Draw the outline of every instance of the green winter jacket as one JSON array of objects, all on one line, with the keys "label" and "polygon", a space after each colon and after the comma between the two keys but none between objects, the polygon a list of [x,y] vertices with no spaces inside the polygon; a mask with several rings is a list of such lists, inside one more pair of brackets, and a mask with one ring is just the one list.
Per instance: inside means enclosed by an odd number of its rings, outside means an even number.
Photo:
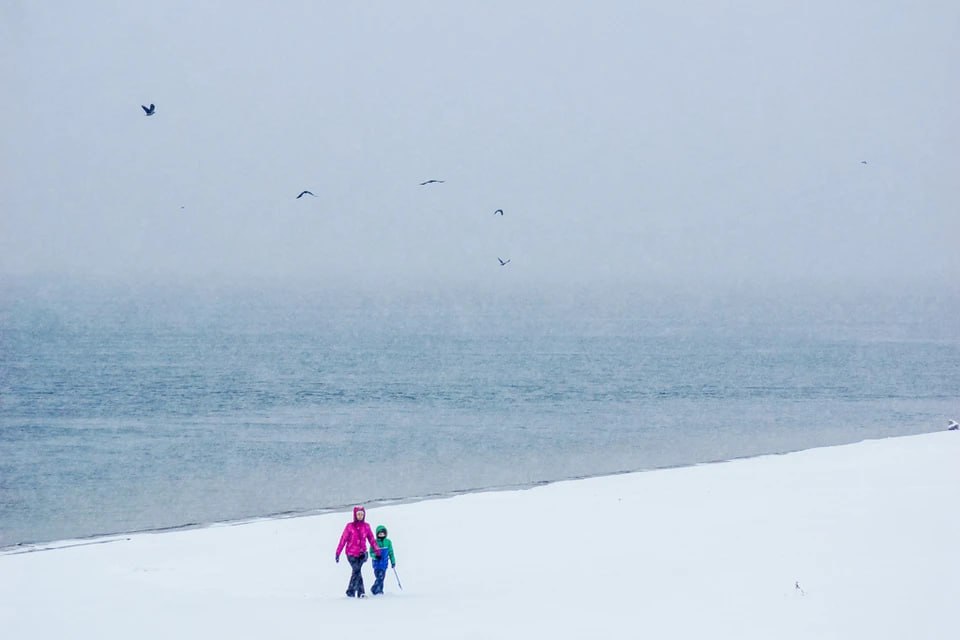
[{"label": "green winter jacket", "polygon": [[[374,568],[386,569],[388,561],[391,566],[396,566],[395,558],[392,543],[387,537],[381,539],[377,536],[377,543],[380,548],[380,558],[376,558],[376,552],[371,544],[370,547],[370,555],[373,560],[373,564]],[[382,530],[386,535],[387,530],[385,526],[380,525],[375,528],[378,535]]]}]

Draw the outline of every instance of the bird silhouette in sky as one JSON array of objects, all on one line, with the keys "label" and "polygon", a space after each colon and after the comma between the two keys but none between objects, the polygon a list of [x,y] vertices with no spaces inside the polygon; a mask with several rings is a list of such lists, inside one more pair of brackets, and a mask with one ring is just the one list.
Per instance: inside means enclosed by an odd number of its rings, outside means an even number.
[{"label": "bird silhouette in sky", "polygon": [[868,164],[866,160],[862,160],[861,163],[861,164],[866,165]]},{"label": "bird silhouette in sky", "polygon": [[295,199],[299,199],[305,195],[308,195],[316,197],[312,192],[308,190],[303,190]]},{"label": "bird silhouette in sky", "polygon": [[142,105],[141,106],[144,111],[146,116],[151,116],[155,114],[155,106],[152,102],[149,106],[149,107]]},{"label": "bird silhouette in sky", "polygon": [[420,186],[423,186],[434,183],[441,183],[446,182],[443,180],[429,179],[424,182],[420,183]]},{"label": "bird silhouette in sky", "polygon": [[498,260],[500,264],[500,266],[504,266],[511,262],[510,258],[505,261],[502,259],[498,257]]},{"label": "bird silhouette in sky", "polygon": [[504,215],[504,213],[502,209],[498,209],[494,212],[494,216],[498,214],[502,216]]}]

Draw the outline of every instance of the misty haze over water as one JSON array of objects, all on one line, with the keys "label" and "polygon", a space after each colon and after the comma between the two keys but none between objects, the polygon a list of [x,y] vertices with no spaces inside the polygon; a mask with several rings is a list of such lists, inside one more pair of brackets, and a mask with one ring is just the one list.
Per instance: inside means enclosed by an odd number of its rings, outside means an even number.
[{"label": "misty haze over water", "polygon": [[0,522],[5,544],[330,508],[358,501],[399,498],[720,459],[940,429],[960,401],[960,327],[955,321],[958,301],[929,293],[796,291],[758,294],[548,289],[523,294],[444,291],[369,295],[312,288],[136,287],[32,282],[4,288],[0,304]]}]

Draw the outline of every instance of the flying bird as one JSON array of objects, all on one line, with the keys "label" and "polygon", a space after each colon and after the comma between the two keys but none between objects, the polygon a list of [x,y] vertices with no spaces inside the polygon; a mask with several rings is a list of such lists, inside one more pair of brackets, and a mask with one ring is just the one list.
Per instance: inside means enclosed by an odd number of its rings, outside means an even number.
[{"label": "flying bird", "polygon": [[862,159],[861,164],[866,165],[868,164],[867,161],[863,160]]},{"label": "flying bird", "polygon": [[308,195],[316,197],[312,192],[308,190],[303,190],[295,199],[299,199],[305,195]]},{"label": "flying bird", "polygon": [[498,257],[498,260],[500,264],[500,266],[504,266],[512,261],[509,258],[505,261],[502,259]]},{"label": "flying bird", "polygon": [[954,420],[949,420],[948,430],[953,431],[960,430],[960,423]]},{"label": "flying bird", "polygon": [[504,215],[504,213],[502,209],[498,209],[494,212],[494,216],[498,214],[502,216]]},{"label": "flying bird", "polygon": [[426,181],[421,183],[420,182],[420,186],[423,186],[434,183],[442,183],[446,181],[442,180],[430,179]]},{"label": "flying bird", "polygon": [[142,105],[141,106],[144,111],[146,116],[151,116],[155,114],[155,106],[152,102],[149,106],[149,107]]}]

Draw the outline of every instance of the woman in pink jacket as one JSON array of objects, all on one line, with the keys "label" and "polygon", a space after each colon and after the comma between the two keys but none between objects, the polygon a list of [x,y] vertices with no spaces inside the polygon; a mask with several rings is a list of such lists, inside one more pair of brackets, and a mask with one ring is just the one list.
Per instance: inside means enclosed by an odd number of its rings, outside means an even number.
[{"label": "woman in pink jacket", "polygon": [[361,568],[367,558],[367,542],[371,543],[370,547],[379,557],[380,551],[370,527],[365,521],[365,511],[363,506],[359,505],[353,508],[353,521],[346,525],[341,536],[336,552],[336,562],[339,562],[341,553],[345,548],[347,557],[352,569],[352,573],[346,593],[348,597],[365,597],[364,587],[361,572]]}]

